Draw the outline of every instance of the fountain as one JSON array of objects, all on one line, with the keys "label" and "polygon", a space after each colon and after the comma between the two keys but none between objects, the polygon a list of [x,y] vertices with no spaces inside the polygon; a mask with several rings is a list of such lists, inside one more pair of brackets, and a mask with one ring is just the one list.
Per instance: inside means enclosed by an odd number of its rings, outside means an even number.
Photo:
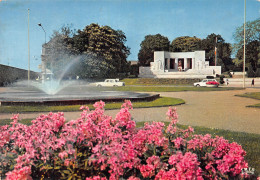
[{"label": "fountain", "polygon": [[90,81],[74,80],[64,80],[64,75],[77,63],[78,63],[80,58],[77,59],[68,64],[58,78],[51,78],[42,82],[32,81],[23,81],[16,83],[12,86],[7,88],[5,92],[0,92],[0,102],[2,106],[6,105],[67,105],[84,104],[93,103],[100,100],[107,102],[122,102],[126,99],[133,101],[147,101],[155,99],[159,97],[159,95],[153,95],[145,93],[139,93],[119,91],[111,91],[111,89],[101,88],[96,87],[90,85]]}]

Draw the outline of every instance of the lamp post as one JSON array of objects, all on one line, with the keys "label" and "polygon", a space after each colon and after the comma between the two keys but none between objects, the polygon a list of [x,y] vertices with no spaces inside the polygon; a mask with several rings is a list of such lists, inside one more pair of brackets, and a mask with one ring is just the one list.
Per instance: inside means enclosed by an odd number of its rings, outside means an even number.
[{"label": "lamp post", "polygon": [[45,34],[45,45],[46,43],[46,32],[43,27],[41,23],[38,23],[38,27],[39,25],[43,30]]},{"label": "lamp post", "polygon": [[[42,82],[44,83],[45,82],[46,74],[46,64],[44,63],[47,63],[43,61],[43,54],[42,55],[42,67],[44,70],[44,72],[42,72]],[[43,27],[41,23],[38,23],[38,26],[40,26],[44,32],[45,34],[45,44],[44,45],[46,44],[46,32]],[[46,52],[44,51],[41,52],[44,53]],[[42,47],[45,48],[44,46]]]},{"label": "lamp post", "polygon": [[244,50],[243,55],[243,88],[245,88],[245,54],[246,46],[245,48],[246,44],[245,40],[246,32],[246,27],[245,29],[246,23],[246,0],[244,2],[244,47],[243,52]]},{"label": "lamp post", "polygon": [[28,9],[28,85],[29,87],[30,75],[30,43],[29,28],[29,15],[30,9]]}]

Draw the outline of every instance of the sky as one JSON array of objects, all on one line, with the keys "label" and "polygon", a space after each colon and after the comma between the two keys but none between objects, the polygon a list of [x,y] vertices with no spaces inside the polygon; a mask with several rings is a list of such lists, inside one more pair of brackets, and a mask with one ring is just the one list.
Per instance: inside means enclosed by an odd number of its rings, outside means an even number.
[{"label": "sky", "polygon": [[[202,39],[213,33],[221,35],[227,43],[234,43],[233,35],[237,27],[242,26],[244,21],[244,0],[0,0],[0,64],[8,65],[24,69],[29,69],[37,72],[41,71],[38,67],[41,62],[41,49],[42,45],[45,41],[45,34],[42,28],[37,24],[41,23],[46,33],[46,41],[48,42],[54,30],[58,30],[65,25],[71,25],[74,30],[82,29],[93,22],[103,26],[107,25],[116,30],[121,30],[125,33],[127,40],[126,45],[131,48],[128,60],[138,60],[138,53],[140,49],[140,44],[144,39],[146,35],[151,35],[160,34],[167,37],[171,43],[175,38],[182,36],[195,36]],[[246,21],[252,21],[260,17],[260,0],[246,0]],[[29,48],[28,45],[28,29],[29,31]],[[30,66],[28,62],[30,56]]]}]

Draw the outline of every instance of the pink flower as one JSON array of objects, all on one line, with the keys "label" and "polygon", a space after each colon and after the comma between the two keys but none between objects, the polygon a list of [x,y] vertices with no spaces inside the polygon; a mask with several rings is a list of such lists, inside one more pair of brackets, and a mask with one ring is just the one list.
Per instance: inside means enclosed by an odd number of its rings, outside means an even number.
[{"label": "pink flower", "polygon": [[87,106],[82,106],[81,105],[80,110],[89,111],[89,107]]},{"label": "pink flower", "polygon": [[183,155],[182,152],[178,151],[177,151],[176,155],[172,155],[169,159],[169,164],[173,166],[172,171],[172,173],[174,173],[175,178],[180,179],[184,179],[182,178],[189,179],[203,179],[202,176],[202,171],[200,167],[199,168],[200,163],[197,158],[197,155],[190,152],[188,152]]},{"label": "pink flower", "polygon": [[141,179],[133,176],[132,176],[127,179],[129,180],[139,180]]},{"label": "pink flower", "polygon": [[[14,170],[7,173],[7,179],[31,179],[31,166],[37,170],[33,172],[42,171],[38,168],[40,163],[45,167],[54,165],[49,161],[53,159],[57,163],[61,162],[61,166],[67,171],[66,167],[82,164],[87,168],[89,172],[93,172],[96,176],[85,178],[88,180],[97,180],[114,179],[127,178],[131,180],[138,180],[139,178],[162,179],[210,179],[224,177],[230,178],[242,176],[247,176],[240,170],[249,166],[244,158],[246,153],[238,143],[230,143],[222,137],[212,137],[208,134],[204,135],[193,135],[193,128],[181,129],[177,127],[178,116],[175,108],[170,107],[167,113],[168,117],[171,122],[165,131],[165,124],[160,122],[145,123],[144,127],[140,128],[136,128],[130,112],[132,105],[130,101],[125,101],[115,119],[110,116],[105,115],[104,110],[105,103],[101,101],[94,104],[95,110],[91,111],[86,107],[82,106],[82,112],[80,118],[65,123],[64,113],[50,113],[47,115],[41,115],[31,122],[33,124],[29,126],[18,123],[19,116],[15,114],[12,125],[0,126],[0,152],[4,160],[1,165],[5,168],[9,168],[5,157],[14,156],[16,164],[14,164]],[[44,169],[48,175],[49,169]],[[129,172],[134,172],[134,174],[129,174]]]},{"label": "pink flower", "polygon": [[14,170],[10,172],[9,171],[6,175],[6,180],[32,180],[31,175],[30,177],[31,173],[31,167],[26,166],[18,170]]},{"label": "pink flower", "polygon": [[125,100],[125,102],[121,107],[121,108],[132,109],[133,109],[133,108],[132,104],[130,100]]},{"label": "pink flower", "polygon": [[69,154],[65,151],[61,152],[60,152],[58,156],[62,159],[64,159],[65,156],[65,159],[68,155]]},{"label": "pink flower", "polygon": [[184,145],[185,140],[183,138],[179,137],[177,137],[177,138],[173,140],[175,146],[178,150],[181,146],[182,145]]},{"label": "pink flower", "polygon": [[168,112],[166,114],[173,124],[174,124],[175,126],[178,121],[178,115],[176,111],[176,108],[170,107],[169,106]]},{"label": "pink flower", "polygon": [[107,178],[105,177],[96,176],[92,177],[88,177],[84,180],[107,180]]},{"label": "pink flower", "polygon": [[97,102],[93,105],[96,109],[103,109],[105,105],[105,102],[101,101]]}]

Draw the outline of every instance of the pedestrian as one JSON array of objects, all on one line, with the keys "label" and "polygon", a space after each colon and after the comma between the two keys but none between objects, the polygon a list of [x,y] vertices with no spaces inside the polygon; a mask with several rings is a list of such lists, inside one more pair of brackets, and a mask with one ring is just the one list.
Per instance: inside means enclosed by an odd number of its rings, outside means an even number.
[{"label": "pedestrian", "polygon": [[226,79],[227,87],[229,85],[229,81],[230,80]]},{"label": "pedestrian", "polygon": [[251,86],[254,86],[254,79],[252,79]]}]

